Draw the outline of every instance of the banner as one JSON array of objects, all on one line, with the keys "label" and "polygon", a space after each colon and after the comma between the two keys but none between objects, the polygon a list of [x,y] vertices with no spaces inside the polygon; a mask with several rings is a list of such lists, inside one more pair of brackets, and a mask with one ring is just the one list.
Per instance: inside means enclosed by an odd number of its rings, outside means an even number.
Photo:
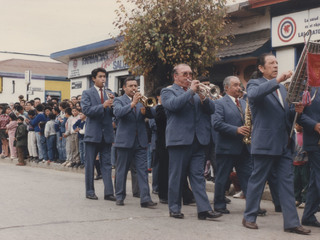
[{"label": "banner", "polygon": [[308,82],[309,86],[316,87],[320,87],[320,54],[318,54],[308,53],[307,59],[308,75]]}]

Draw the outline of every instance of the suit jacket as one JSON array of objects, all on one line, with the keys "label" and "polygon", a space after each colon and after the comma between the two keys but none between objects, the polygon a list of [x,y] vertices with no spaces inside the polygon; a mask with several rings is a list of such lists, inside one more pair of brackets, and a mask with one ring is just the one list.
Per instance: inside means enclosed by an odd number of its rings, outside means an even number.
[{"label": "suit jacket", "polygon": [[[250,80],[247,85],[247,93],[252,114],[253,124],[251,143],[251,154],[276,155],[282,155],[283,151],[287,146],[291,127],[291,123],[294,116],[294,109],[290,110],[286,100],[286,91],[283,85],[277,83],[276,79],[268,80],[264,78]],[[279,88],[283,100],[284,108],[281,104],[275,90]]]},{"label": "suit jacket", "polygon": [[200,97],[191,90],[185,91],[179,86],[174,84],[169,88],[162,89],[161,94],[162,105],[165,109],[167,117],[166,138],[166,146],[192,145],[195,135],[201,144],[206,146],[210,141],[211,125],[211,120],[210,116],[214,113],[215,107],[213,101],[207,98],[202,104],[200,98]]},{"label": "suit jacket", "polygon": [[237,106],[227,94],[224,97],[215,102],[215,113],[213,116],[213,127],[217,132],[215,141],[216,147],[216,154],[224,154],[237,155],[241,154],[243,147],[246,147],[243,141],[243,135],[237,134],[237,128],[244,125],[244,118],[245,108],[246,104],[244,100],[240,99],[239,100],[242,110],[243,116],[242,116]]},{"label": "suit jacket", "polygon": [[[299,120],[298,119],[298,123],[302,125],[304,129],[303,134],[303,149],[306,151],[315,151],[319,150],[319,147],[318,142],[320,138],[320,136],[315,130],[314,132],[314,127],[316,124],[320,122],[320,93],[317,93],[316,97],[315,98],[312,102],[310,106],[305,107],[304,111]],[[311,96],[313,96],[315,91],[314,87],[311,92]]]},{"label": "suit jacket", "polygon": [[114,101],[114,114],[118,121],[115,142],[114,146],[124,148],[133,148],[136,136],[138,137],[138,140],[141,147],[147,147],[148,143],[147,131],[146,128],[145,119],[146,117],[150,118],[154,118],[155,110],[152,108],[146,108],[146,115],[142,115],[140,109],[144,106],[139,102],[136,106],[136,108],[131,108],[131,101],[128,96],[125,94],[116,98]]},{"label": "suit jacket", "polygon": [[[114,134],[112,124],[112,119],[113,113],[112,108],[104,108],[101,102],[100,96],[98,92],[95,87],[91,87],[90,89],[83,91],[81,101],[81,105],[83,113],[87,116],[85,128],[84,141],[87,142],[91,142],[100,143],[103,136],[105,143],[113,143],[114,138]],[[108,99],[107,93],[110,92],[108,89],[104,93],[104,100]]]}]

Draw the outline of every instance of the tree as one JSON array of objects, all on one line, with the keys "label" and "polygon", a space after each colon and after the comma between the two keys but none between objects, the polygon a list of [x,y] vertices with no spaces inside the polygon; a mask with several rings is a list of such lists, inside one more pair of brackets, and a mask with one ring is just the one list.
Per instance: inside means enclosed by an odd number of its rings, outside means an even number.
[{"label": "tree", "polygon": [[[116,11],[117,17],[113,25],[119,28],[123,41],[119,42],[118,48],[119,54],[124,56],[124,60],[130,67],[129,71],[134,75],[143,74],[146,80],[146,93],[149,94],[157,87],[170,83],[170,77],[173,66],[179,63],[188,63],[196,73],[202,73],[217,60],[217,53],[220,47],[225,45],[228,41],[227,37],[223,35],[223,31],[227,22],[225,8],[226,0],[121,0],[117,0],[120,8]],[[130,11],[125,7],[129,5],[135,7]]]}]

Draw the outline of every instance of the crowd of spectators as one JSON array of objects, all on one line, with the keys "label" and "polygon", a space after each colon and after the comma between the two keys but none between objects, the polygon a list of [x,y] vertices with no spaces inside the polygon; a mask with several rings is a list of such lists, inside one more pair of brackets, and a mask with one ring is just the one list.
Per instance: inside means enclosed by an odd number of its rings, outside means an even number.
[{"label": "crowd of spectators", "polygon": [[21,95],[18,102],[4,103],[0,104],[0,118],[1,158],[9,158],[13,159],[18,157],[19,162],[17,165],[21,166],[25,165],[25,161],[33,161],[37,163],[41,162],[49,164],[53,162],[62,164],[68,167],[77,167],[84,168],[85,163],[83,141],[85,120],[86,116],[82,113],[80,103],[81,95],[60,101],[55,98],[48,98],[46,102],[41,102],[41,98],[35,98],[28,101]]}]

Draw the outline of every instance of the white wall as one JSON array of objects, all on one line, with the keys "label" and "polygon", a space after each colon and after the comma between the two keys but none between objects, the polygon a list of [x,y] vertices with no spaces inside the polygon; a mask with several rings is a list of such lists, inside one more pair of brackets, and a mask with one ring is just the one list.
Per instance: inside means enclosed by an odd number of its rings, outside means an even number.
[{"label": "white wall", "polygon": [[[18,97],[19,95],[23,95],[26,100],[27,98],[27,86],[24,79],[18,78],[7,77],[3,77],[3,90],[1,94],[0,92],[0,102],[3,103],[18,102]],[[44,80],[38,80],[32,79],[31,81],[31,85],[29,86],[36,88],[40,88],[42,89],[41,93],[40,91],[35,91],[34,90],[33,95],[29,95],[29,100],[36,98],[34,97],[39,97],[43,102],[44,100],[44,91],[45,85]],[[15,83],[15,90],[13,94],[13,91],[13,80]]]},{"label": "white wall", "polygon": [[278,74],[291,70],[294,71],[295,65],[295,48],[291,47],[284,47],[286,48],[281,48],[276,50],[276,57],[278,61]]}]

